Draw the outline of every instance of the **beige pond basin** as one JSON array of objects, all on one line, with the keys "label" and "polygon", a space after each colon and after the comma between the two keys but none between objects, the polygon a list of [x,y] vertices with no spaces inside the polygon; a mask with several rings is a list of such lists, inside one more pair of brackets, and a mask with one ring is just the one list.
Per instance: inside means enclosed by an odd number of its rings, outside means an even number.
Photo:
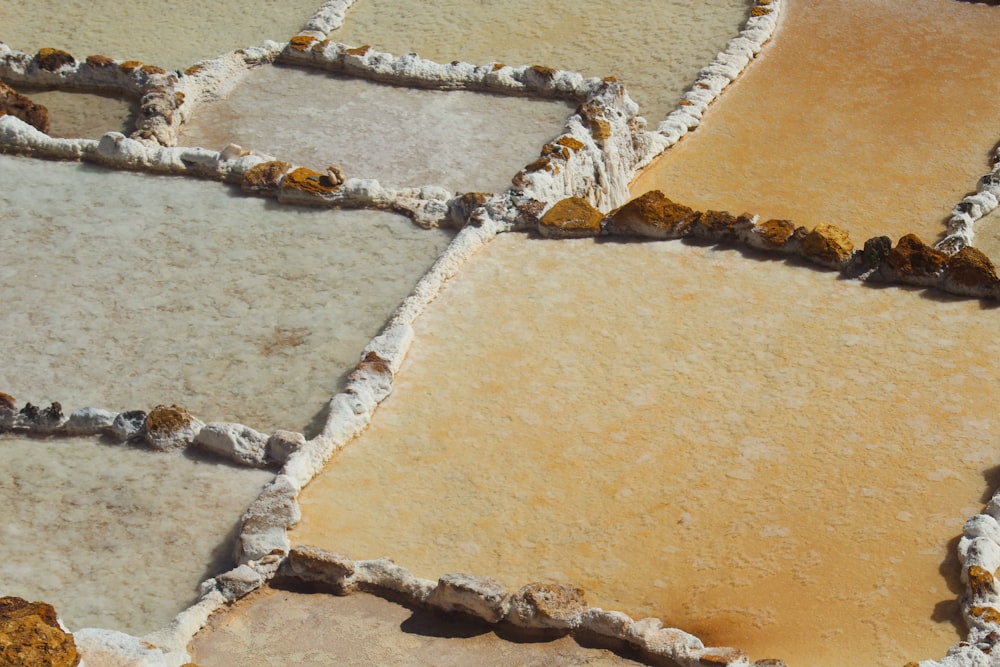
[{"label": "beige pond basin", "polygon": [[35,405],[59,400],[67,412],[87,405],[117,411],[150,408],[157,404],[180,404],[204,421],[236,421],[266,432],[277,427],[303,431],[341,385],[341,378],[355,366],[365,346],[448,243],[450,233],[420,229],[405,217],[376,211],[345,211],[292,207],[246,196],[237,190],[214,182],[103,170],[93,166],[0,156],[0,245],[9,250],[0,269],[0,285],[5,295],[0,337],[8,343],[0,373],[0,390]]},{"label": "beige pond basin", "polygon": [[597,77],[614,76],[625,82],[641,113],[654,125],[676,106],[682,93],[693,84],[697,74],[738,33],[749,14],[751,3],[747,0],[629,0],[627,4],[580,0],[570,3],[548,0],[510,0],[501,4],[476,0],[427,0],[417,3],[394,0],[358,0],[347,13],[343,26],[330,37],[355,46],[366,44],[399,55],[412,52],[439,62],[458,60],[480,64],[503,62],[510,65],[545,65]]},{"label": "beige pond basin", "polygon": [[584,648],[568,637],[553,641],[521,643],[502,640],[485,626],[413,611],[377,597],[359,593],[346,597],[318,594],[310,594],[264,588],[218,613],[194,639],[188,649],[197,664],[219,667],[280,667],[291,664],[314,667],[367,667],[374,665],[457,667],[479,664],[497,667],[537,667],[560,666],[623,667],[642,664],[602,649]]},{"label": "beige pond basin", "polygon": [[979,176],[990,169],[989,156],[999,137],[996,119],[1000,113],[1000,81],[985,63],[995,61],[1000,7],[952,0],[847,0],[835,3],[785,0],[779,27],[769,45],[735,85],[704,115],[701,126],[649,167],[632,185],[632,195],[659,188],[671,198],[693,207],[756,213],[765,218],[785,218],[812,229],[817,223],[832,223],[849,231],[858,246],[871,236],[886,235],[895,239],[911,231],[930,243],[942,237],[952,207],[976,186]]},{"label": "beige pond basin", "polygon": [[348,177],[373,178],[393,187],[439,185],[457,192],[481,191],[502,192],[510,186],[510,179],[525,165],[538,157],[542,145],[559,135],[574,107],[564,102],[503,96],[465,91],[434,91],[392,86],[310,70],[269,65],[255,70],[226,98],[200,108],[182,132],[181,143],[222,149],[229,142],[321,171],[331,164],[341,165]]},{"label": "beige pond basin", "polygon": [[745,257],[737,250],[663,242],[544,241],[514,234],[500,236],[472,258],[416,323],[417,340],[370,428],[333,458],[300,496],[304,520],[290,533],[294,544],[322,546],[358,559],[386,556],[430,580],[450,571],[493,576],[513,590],[530,581],[568,581],[586,588],[591,604],[641,617],[652,616],[702,637],[706,644],[740,646],[754,659],[778,657],[795,666],[900,665],[910,660],[938,658],[963,635],[957,602],[960,589],[953,541],[997,481],[1000,371],[990,362],[1000,351],[995,332],[1000,314],[982,304],[897,288],[875,289],[800,265]]},{"label": "beige pond basin", "polygon": [[120,132],[127,135],[134,131],[134,116],[137,111],[136,105],[127,100],[111,96],[77,92],[21,88],[17,91],[30,97],[32,101],[45,106],[48,110],[51,126],[48,134],[53,137],[68,138],[85,138],[96,139],[108,132]]},{"label": "beige pond basin", "polygon": [[4,508],[4,520],[0,525],[0,594],[53,603],[68,628],[101,627],[142,635],[160,628],[197,599],[199,582],[233,567],[232,554],[241,516],[274,474],[264,471],[243,469],[179,453],[158,453],[129,447],[104,445],[87,438],[37,440],[0,436],[0,471],[5,481],[0,487],[0,501]]},{"label": "beige pond basin", "polygon": [[125,3],[114,0],[42,0],[31,3],[5,2],[0,9],[0,40],[13,48],[32,53],[45,46],[68,51],[78,58],[93,54],[101,54],[121,60],[137,60],[168,69],[184,69],[196,62],[240,48],[257,45],[267,40],[286,41],[303,26],[323,0],[219,0],[211,2],[182,0],[166,3],[153,0],[135,0]]},{"label": "beige pond basin", "polygon": [[974,230],[975,235],[973,241],[974,245],[983,252],[996,264],[1000,264],[1000,209],[995,209],[992,212],[984,216],[975,223]]}]

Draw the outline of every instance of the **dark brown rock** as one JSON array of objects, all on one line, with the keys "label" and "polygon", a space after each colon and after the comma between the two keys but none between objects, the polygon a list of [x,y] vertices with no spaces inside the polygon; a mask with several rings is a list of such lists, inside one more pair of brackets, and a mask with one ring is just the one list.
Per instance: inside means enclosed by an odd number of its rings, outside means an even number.
[{"label": "dark brown rock", "polygon": [[946,254],[932,248],[924,243],[916,236],[912,234],[908,234],[899,239],[897,245],[886,254],[885,260],[888,265],[900,273],[907,275],[927,275],[936,273],[943,267],[948,258]]},{"label": "dark brown rock", "polygon": [[694,210],[684,205],[673,202],[662,191],[652,190],[628,202],[611,213],[609,217],[609,230],[614,234],[633,235],[656,238],[678,238],[688,235],[692,221],[699,215]]},{"label": "dark brown rock", "polygon": [[104,68],[113,65],[115,61],[113,59],[102,55],[96,54],[87,56],[86,61],[87,65],[94,68]]},{"label": "dark brown rock", "polygon": [[572,197],[559,201],[543,215],[538,225],[540,233],[544,236],[552,238],[575,238],[599,235],[601,228],[602,214],[586,200],[578,197]]},{"label": "dark brown rock", "polygon": [[39,68],[47,71],[54,72],[63,67],[75,65],[76,62],[73,56],[67,52],[51,48],[42,48],[38,52],[35,58]]},{"label": "dark brown rock", "polygon": [[50,128],[50,120],[47,108],[42,105],[35,103],[28,97],[17,92],[12,88],[0,81],[0,115],[11,115],[34,127],[42,132],[48,133]]},{"label": "dark brown rock", "polygon": [[847,232],[833,225],[822,223],[814,228],[804,239],[802,245],[802,251],[804,256],[816,262],[827,266],[838,267],[849,259],[854,249],[853,245]]},{"label": "dark brown rock", "polygon": [[0,392],[0,410],[16,410],[16,402],[13,396],[2,392]]},{"label": "dark brown rock", "polygon": [[291,164],[283,161],[276,160],[262,163],[255,166],[243,173],[241,183],[242,191],[253,194],[272,194],[277,192],[282,176],[291,168]]},{"label": "dark brown rock", "polygon": [[586,607],[585,592],[581,589],[568,584],[555,584],[533,583],[523,587],[510,598],[509,620],[516,625],[528,628],[536,628],[569,629],[577,625],[582,614]]},{"label": "dark brown rock", "polygon": [[950,257],[946,263],[947,269],[953,280],[959,284],[972,287],[994,285],[1000,282],[993,264],[989,258],[977,248],[966,246]]},{"label": "dark brown rock", "polygon": [[0,665],[44,667],[74,667],[79,664],[81,659],[72,636],[60,627],[54,607],[43,602],[31,602],[15,597],[2,597],[0,601]]},{"label": "dark brown rock", "polygon": [[693,234],[706,239],[716,241],[731,241],[737,239],[737,232],[741,230],[749,230],[753,227],[752,218],[749,214],[743,214],[739,216],[735,216],[726,211],[715,211],[709,210],[698,215],[693,219],[691,230]]}]

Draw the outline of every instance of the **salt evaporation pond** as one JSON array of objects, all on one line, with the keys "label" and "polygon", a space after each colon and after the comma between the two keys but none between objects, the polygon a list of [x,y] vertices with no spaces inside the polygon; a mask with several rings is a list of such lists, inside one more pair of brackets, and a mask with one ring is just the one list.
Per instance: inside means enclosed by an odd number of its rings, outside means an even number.
[{"label": "salt evaporation pond", "polygon": [[356,46],[366,44],[399,55],[412,52],[439,62],[458,60],[480,64],[503,62],[510,65],[535,64],[580,72],[587,76],[603,77],[613,75],[624,82],[641,108],[640,113],[654,124],[675,107],[682,93],[693,84],[698,71],[708,63],[741,28],[753,4],[747,0],[631,0],[626,4],[584,0],[569,3],[550,0],[513,0],[499,4],[474,0],[427,0],[417,3],[394,0],[359,0],[347,14],[342,28],[332,35],[336,40]]},{"label": "salt evaporation pond", "polygon": [[908,0],[824,2],[785,0],[777,34],[741,79],[705,115],[701,126],[646,171],[632,186],[633,196],[655,188],[692,207],[756,213],[765,218],[785,218],[812,229],[817,223],[832,223],[849,231],[857,244],[877,234],[897,238],[912,231],[929,243],[940,239],[952,207],[976,186],[979,176],[990,169],[989,155],[997,140],[996,118],[1000,115],[1000,80],[988,65],[996,59],[996,35],[1000,33],[1000,8],[979,3],[937,0],[915,3]]},{"label": "salt evaporation pond", "polygon": [[511,642],[502,640],[482,625],[419,613],[385,600],[361,593],[345,597],[297,593],[283,590],[263,590],[241,601],[228,613],[215,616],[189,647],[194,662],[215,667],[257,667],[292,664],[313,667],[367,667],[371,665],[433,665],[437,667],[465,667],[474,663],[498,667],[534,667],[584,665],[591,667],[623,667],[640,664],[603,649],[582,647],[569,637],[547,642]]},{"label": "salt evaporation pond", "polygon": [[84,437],[49,440],[25,439],[10,435],[0,438],[0,472],[6,481],[0,488],[0,503],[4,508],[4,520],[0,525],[0,594],[51,602],[69,628],[104,627],[140,635],[159,629],[198,598],[198,583],[231,567],[234,540],[241,515],[273,475],[265,471],[238,468],[178,453],[157,453],[124,446],[105,445]]},{"label": "salt evaporation pond", "polygon": [[339,211],[291,207],[248,197],[219,183],[111,171],[83,165],[0,156],[0,178],[7,186],[0,195],[0,243],[13,250],[0,270],[0,284],[6,294],[0,336],[11,343],[0,370],[0,387],[23,403],[58,401],[68,410],[89,406],[113,410],[148,409],[157,404],[180,404],[204,421],[237,421],[261,430],[305,428],[340,385],[340,378],[357,363],[363,348],[446,245],[449,233],[422,229],[403,216],[375,211]]},{"label": "salt evaporation pond", "polygon": [[228,97],[200,108],[182,134],[182,144],[221,148],[230,142],[322,171],[330,164],[339,164],[349,177],[372,178],[393,187],[437,185],[459,192],[481,191],[500,192],[509,187],[511,177],[538,156],[540,146],[559,135],[573,107],[564,102],[511,97],[464,91],[437,91],[406,88],[290,67],[272,66],[257,68]]},{"label": "salt evaporation pond", "polygon": [[333,459],[302,493],[303,520],[292,532],[293,544],[322,546],[358,559],[388,556],[426,579],[454,571],[494,576],[512,589],[535,580],[572,582],[588,590],[590,604],[640,617],[650,615],[702,637],[708,645],[741,646],[754,658],[779,657],[794,665],[891,665],[941,655],[961,637],[954,542],[967,518],[980,509],[1000,456],[993,436],[999,427],[1000,371],[986,361],[1000,353],[995,312],[974,301],[925,296],[911,289],[875,289],[799,265],[745,258],[740,252],[675,243],[552,242],[505,234],[474,256],[417,322],[417,341],[371,427]]},{"label": "salt evaporation pond", "polygon": [[32,101],[47,108],[51,124],[49,135],[62,138],[98,138],[108,132],[121,132],[129,135],[134,129],[135,105],[126,100],[111,96],[54,90],[35,90],[28,88],[18,88],[18,92],[29,96]]},{"label": "salt evaporation pond", "polygon": [[974,229],[975,235],[973,241],[975,246],[982,251],[996,264],[1000,263],[1000,209],[993,209],[995,210],[984,216],[975,224]]},{"label": "salt evaporation pond", "polygon": [[121,60],[137,60],[164,68],[183,70],[195,62],[237,49],[259,44],[266,40],[287,40],[303,26],[320,4],[321,0],[255,0],[251,2],[224,0],[205,2],[198,0],[180,0],[167,3],[150,0],[135,0],[125,3],[114,0],[42,0],[34,3],[4,3],[0,8],[0,39],[13,48],[32,53],[43,47],[61,48],[79,58],[98,53]]}]

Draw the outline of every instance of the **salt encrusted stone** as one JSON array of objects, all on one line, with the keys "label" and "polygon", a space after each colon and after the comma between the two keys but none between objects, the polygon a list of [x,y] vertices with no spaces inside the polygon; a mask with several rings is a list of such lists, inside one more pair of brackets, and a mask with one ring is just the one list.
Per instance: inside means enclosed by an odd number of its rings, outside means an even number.
[{"label": "salt encrusted stone", "polygon": [[199,448],[240,464],[255,467],[265,467],[268,463],[266,456],[266,451],[268,436],[242,424],[226,423],[210,423],[201,428],[194,440],[193,444]]},{"label": "salt encrusted stone", "polygon": [[261,575],[248,565],[244,564],[215,578],[217,587],[228,603],[241,598],[260,587],[264,583]]},{"label": "salt encrusted stone", "polygon": [[586,608],[585,595],[584,590],[568,584],[531,583],[523,587],[510,598],[510,608],[506,619],[515,626],[532,629],[570,630],[580,625],[582,615]]},{"label": "salt encrusted stone", "polygon": [[983,537],[969,538],[964,537],[960,539],[958,551],[961,563],[968,567],[975,565],[991,572],[997,571],[1000,567],[1000,545],[988,538]]},{"label": "salt encrusted stone", "polygon": [[28,97],[19,93],[9,86],[0,81],[0,115],[11,115],[21,120],[42,132],[48,133],[50,129],[50,120],[47,108],[34,102]]},{"label": "salt encrusted stone", "polygon": [[53,401],[48,408],[40,408],[29,402],[24,405],[14,418],[13,427],[19,429],[37,433],[50,433],[59,429],[64,422],[64,417],[61,404]]},{"label": "salt encrusted stone", "polygon": [[125,442],[141,434],[144,427],[147,414],[143,411],[136,410],[119,413],[115,418],[110,429],[109,435],[118,442]]},{"label": "salt encrusted stone", "polygon": [[594,607],[586,610],[581,616],[580,629],[602,637],[618,640],[629,640],[628,630],[634,622],[632,618],[622,612],[606,610]]},{"label": "salt encrusted stone", "polygon": [[963,534],[970,539],[978,537],[986,537],[1000,544],[1000,524],[995,517],[987,514],[977,514],[969,519],[965,524]]},{"label": "salt encrusted stone", "polygon": [[576,238],[599,235],[601,229],[601,222],[603,215],[586,200],[578,197],[571,197],[559,201],[544,214],[539,222],[538,229],[542,235],[551,238]]},{"label": "salt encrusted stone", "polygon": [[802,243],[802,254],[807,258],[821,265],[839,269],[844,267],[852,254],[854,247],[847,232],[833,225],[820,223],[805,237]]},{"label": "salt encrusted stone", "polygon": [[55,609],[49,604],[42,602],[30,602],[18,597],[0,597],[0,664],[15,666],[50,667],[75,667],[81,660],[73,635],[65,631],[59,622]]},{"label": "salt encrusted stone", "polygon": [[497,623],[505,617],[509,609],[508,592],[504,586],[492,578],[456,573],[442,575],[428,602],[445,611],[454,611],[471,615],[491,623]]},{"label": "salt encrusted stone", "polygon": [[673,202],[662,191],[652,190],[632,200],[609,214],[606,232],[617,235],[631,235],[663,239],[670,239],[683,237],[689,233],[691,224],[697,214],[694,210],[684,205]]},{"label": "salt encrusted stone", "polygon": [[182,448],[192,443],[204,424],[181,407],[176,405],[167,406],[157,405],[146,417],[142,434],[147,443],[154,449],[164,451]]},{"label": "salt encrusted stone", "polygon": [[347,556],[334,553],[318,547],[306,546],[296,546],[290,552],[286,565],[292,575],[307,582],[321,583],[330,586],[336,592],[342,594],[351,592],[357,583],[355,579],[356,570],[355,563]]},{"label": "salt encrusted stone", "polygon": [[737,217],[726,211],[716,211],[710,210],[701,213],[693,218],[691,226],[691,235],[715,242],[734,242],[741,236],[746,236],[754,225],[754,217],[749,214],[743,214]]},{"label": "salt encrusted stone", "polygon": [[284,464],[292,454],[299,450],[307,443],[304,435],[300,433],[283,430],[276,430],[268,439],[266,446],[266,457],[268,461],[274,462],[280,464]]},{"label": "salt encrusted stone", "polygon": [[111,429],[117,417],[115,413],[101,409],[89,407],[85,407],[72,412],[63,428],[67,435],[95,435],[107,432]]},{"label": "salt encrusted stone", "polygon": [[243,515],[241,532],[237,542],[236,560],[241,563],[260,560],[270,555],[283,555],[289,552],[290,544],[287,534],[287,530],[297,524],[301,517],[301,511],[297,501],[298,488],[290,478],[284,475],[279,475],[263,490],[256,500]]},{"label": "salt encrusted stone", "polygon": [[[779,250],[788,251],[792,240],[798,228],[790,220],[776,219],[770,219],[756,225],[747,237],[748,245],[765,250]],[[806,233],[803,228],[803,238]]]}]

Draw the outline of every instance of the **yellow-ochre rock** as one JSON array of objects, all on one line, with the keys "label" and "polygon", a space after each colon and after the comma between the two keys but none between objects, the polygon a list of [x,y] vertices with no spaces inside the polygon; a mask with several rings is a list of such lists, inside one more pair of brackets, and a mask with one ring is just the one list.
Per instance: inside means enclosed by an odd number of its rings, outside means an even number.
[{"label": "yellow-ochre rock", "polygon": [[546,212],[539,221],[538,228],[542,235],[551,238],[576,238],[599,235],[603,214],[587,201],[578,197],[571,197],[559,201]]},{"label": "yellow-ochre rock", "polygon": [[74,667],[79,664],[81,659],[72,635],[61,628],[54,608],[45,602],[29,602],[21,598],[10,596],[0,598],[0,665],[11,665],[39,667]]},{"label": "yellow-ochre rock", "polygon": [[802,249],[803,255],[817,263],[839,269],[850,257],[854,249],[853,245],[847,232],[833,225],[820,222],[803,240]]}]

